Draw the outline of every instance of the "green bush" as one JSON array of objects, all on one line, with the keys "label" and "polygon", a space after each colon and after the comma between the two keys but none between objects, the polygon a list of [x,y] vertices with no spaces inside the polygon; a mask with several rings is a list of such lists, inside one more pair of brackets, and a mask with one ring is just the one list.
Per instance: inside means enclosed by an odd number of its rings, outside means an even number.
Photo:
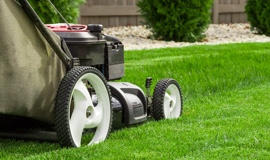
[{"label": "green bush", "polygon": [[[39,16],[43,22],[48,24],[51,23],[57,23],[64,22],[51,5],[48,1],[49,0],[29,0],[30,3]],[[85,2],[85,0],[51,0],[51,1],[60,12],[67,21],[71,23],[76,23],[79,15],[79,6]]]},{"label": "green bush", "polygon": [[207,29],[210,22],[210,11],[212,4],[212,0],[138,0],[137,5],[140,9],[140,11],[145,22],[144,22],[148,27],[152,29],[155,38],[160,39],[166,40],[181,41],[190,42],[201,41],[204,37],[203,32]]},{"label": "green bush", "polygon": [[253,30],[260,34],[264,34],[268,36],[270,36],[270,0],[248,0],[246,5],[245,7],[245,11],[247,15],[248,20],[250,23],[252,31]]}]

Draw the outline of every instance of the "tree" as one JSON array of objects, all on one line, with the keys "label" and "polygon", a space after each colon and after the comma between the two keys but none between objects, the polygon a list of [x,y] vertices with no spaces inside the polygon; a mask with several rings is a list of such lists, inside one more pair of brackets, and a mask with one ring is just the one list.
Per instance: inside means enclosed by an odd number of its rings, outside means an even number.
[{"label": "tree", "polygon": [[264,34],[268,36],[270,36],[270,0],[248,0],[246,5],[245,7],[245,11],[247,14],[248,21],[250,22],[251,28],[253,30],[260,34]]},{"label": "tree", "polygon": [[207,29],[210,22],[210,10],[212,6],[212,0],[139,0],[137,4],[144,19],[147,26],[152,29],[155,38],[159,38],[164,40],[185,41],[190,42],[199,41],[204,38],[203,32]]},{"label": "tree", "polygon": [[[30,3],[43,22],[44,23],[48,24],[53,23],[62,23],[64,22],[51,5],[48,0],[29,0]],[[79,15],[79,6],[85,2],[85,0],[51,0],[51,1],[63,16],[68,22],[72,23],[76,23]]]}]

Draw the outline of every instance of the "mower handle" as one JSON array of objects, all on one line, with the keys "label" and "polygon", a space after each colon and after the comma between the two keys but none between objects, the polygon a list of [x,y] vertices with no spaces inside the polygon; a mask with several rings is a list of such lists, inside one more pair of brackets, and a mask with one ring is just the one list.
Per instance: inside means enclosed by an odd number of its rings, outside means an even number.
[{"label": "mower handle", "polygon": [[51,35],[48,30],[48,29],[41,20],[38,16],[37,14],[31,6],[28,1],[29,0],[18,0],[22,7],[25,12],[31,20],[39,30],[44,37],[61,60],[64,63],[68,69],[71,69],[73,64],[72,61],[73,57],[69,54],[67,55],[61,48],[57,43],[53,37]]}]

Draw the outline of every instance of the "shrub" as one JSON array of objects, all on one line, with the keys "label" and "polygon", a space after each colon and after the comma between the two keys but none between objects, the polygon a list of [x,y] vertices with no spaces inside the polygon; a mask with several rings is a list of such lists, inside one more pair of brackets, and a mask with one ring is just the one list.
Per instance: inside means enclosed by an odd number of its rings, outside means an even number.
[{"label": "shrub", "polygon": [[[51,5],[48,1],[49,0],[29,0],[30,3],[39,16],[43,22],[48,24],[51,23],[57,23],[64,22]],[[85,2],[85,0],[51,0],[51,1],[60,12],[67,21],[71,23],[76,23],[79,15],[79,7],[81,4]]]},{"label": "shrub", "polygon": [[203,33],[207,28],[210,22],[210,11],[212,4],[212,0],[152,0],[138,0],[137,4],[144,19],[144,23],[150,28],[152,29],[155,38],[166,40],[181,41],[191,42],[200,41],[205,37]]},{"label": "shrub", "polygon": [[245,8],[245,13],[246,11],[248,21],[250,22],[251,28],[253,30],[260,34],[264,34],[268,36],[270,36],[270,0],[248,0],[246,5]]}]

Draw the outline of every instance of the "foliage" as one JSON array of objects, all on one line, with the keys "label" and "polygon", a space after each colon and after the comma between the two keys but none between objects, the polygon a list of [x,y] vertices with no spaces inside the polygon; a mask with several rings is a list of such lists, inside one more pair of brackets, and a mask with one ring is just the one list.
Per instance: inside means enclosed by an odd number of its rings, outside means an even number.
[{"label": "foliage", "polygon": [[159,38],[164,40],[185,41],[190,42],[201,41],[204,37],[203,33],[207,28],[210,22],[210,12],[212,0],[179,0],[175,1],[165,0],[139,0],[137,4],[144,19],[146,25],[150,28],[152,28],[155,38]]},{"label": "foliage", "polygon": [[252,28],[251,29],[256,31],[256,32],[260,34],[264,34],[268,36],[270,36],[270,0],[248,0],[246,5],[245,7],[245,11],[247,14],[248,20],[250,23]]},{"label": "foliage", "polygon": [[[29,0],[29,1],[34,9],[37,13],[43,22],[44,23],[48,24],[53,23],[59,23],[64,22],[51,5],[48,0],[38,0],[40,1],[34,0]],[[67,21],[71,23],[76,23],[78,18],[79,12],[79,6],[85,2],[85,0],[51,0],[51,1],[60,12]]]}]

